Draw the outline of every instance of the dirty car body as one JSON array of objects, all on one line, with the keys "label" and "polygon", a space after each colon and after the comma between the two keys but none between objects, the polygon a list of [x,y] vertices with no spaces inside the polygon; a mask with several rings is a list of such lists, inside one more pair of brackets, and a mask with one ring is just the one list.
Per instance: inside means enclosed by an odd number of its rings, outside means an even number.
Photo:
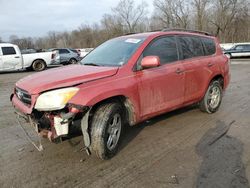
[{"label": "dirty car body", "polygon": [[11,100],[17,112],[30,119],[36,125],[38,134],[48,138],[52,141],[69,136],[72,127],[77,126],[82,130],[85,146],[88,152],[93,152],[102,159],[110,158],[117,152],[123,128],[127,124],[131,126],[157,115],[196,103],[200,105],[201,110],[210,113],[217,111],[221,102],[222,92],[227,88],[230,78],[228,59],[223,53],[216,38],[202,33],[179,31],[174,31],[144,33],[124,36],[110,40],[101,45],[91,52],[82,60],[80,65],[72,65],[49,70],[26,77],[16,83],[15,90],[11,96]]}]

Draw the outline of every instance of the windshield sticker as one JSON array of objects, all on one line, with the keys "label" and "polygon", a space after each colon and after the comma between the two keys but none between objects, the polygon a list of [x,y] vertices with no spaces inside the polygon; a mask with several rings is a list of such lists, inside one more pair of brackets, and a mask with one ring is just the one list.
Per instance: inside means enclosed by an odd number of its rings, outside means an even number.
[{"label": "windshield sticker", "polygon": [[142,40],[138,39],[130,38],[126,40],[125,41],[125,42],[130,43],[134,43],[135,44],[140,42]]}]

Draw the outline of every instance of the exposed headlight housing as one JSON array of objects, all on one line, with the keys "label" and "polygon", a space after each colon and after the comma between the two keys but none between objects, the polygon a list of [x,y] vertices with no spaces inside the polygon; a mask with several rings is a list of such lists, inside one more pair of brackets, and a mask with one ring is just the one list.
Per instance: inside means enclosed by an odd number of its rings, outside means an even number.
[{"label": "exposed headlight housing", "polygon": [[52,91],[46,92],[42,94],[38,97],[35,105],[35,109],[39,111],[50,111],[63,109],[68,102],[79,90],[79,88],[73,87],[69,87],[71,88],[66,88],[54,90]]}]

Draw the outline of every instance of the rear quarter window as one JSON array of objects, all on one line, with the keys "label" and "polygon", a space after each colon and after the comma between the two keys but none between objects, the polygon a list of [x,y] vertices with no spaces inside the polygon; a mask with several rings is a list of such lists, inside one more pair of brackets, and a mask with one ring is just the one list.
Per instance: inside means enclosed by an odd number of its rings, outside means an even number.
[{"label": "rear quarter window", "polygon": [[204,46],[205,55],[211,55],[215,54],[216,50],[216,48],[215,41],[213,39],[209,38],[202,37],[201,40]]},{"label": "rear quarter window", "polygon": [[3,55],[12,55],[16,54],[16,52],[14,48],[12,47],[2,47],[2,51]]},{"label": "rear quarter window", "polygon": [[76,53],[78,53],[77,50],[73,49],[69,49],[73,52]]},{"label": "rear quarter window", "polygon": [[59,49],[58,52],[59,50],[59,54],[64,54],[71,53],[66,49]]}]

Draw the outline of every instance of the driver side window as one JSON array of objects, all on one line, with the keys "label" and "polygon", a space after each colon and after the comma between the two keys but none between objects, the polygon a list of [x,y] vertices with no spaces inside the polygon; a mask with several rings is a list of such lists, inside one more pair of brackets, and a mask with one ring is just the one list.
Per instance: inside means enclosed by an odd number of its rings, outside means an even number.
[{"label": "driver side window", "polygon": [[242,45],[240,46],[236,46],[236,48],[234,49],[239,50],[243,50],[244,48]]},{"label": "driver side window", "polygon": [[157,39],[150,44],[149,45],[144,51],[143,53],[143,57],[150,56],[158,56],[160,59],[161,64],[166,64],[174,62],[178,60],[178,54],[176,40],[174,36],[171,36],[167,37],[162,37]]}]

